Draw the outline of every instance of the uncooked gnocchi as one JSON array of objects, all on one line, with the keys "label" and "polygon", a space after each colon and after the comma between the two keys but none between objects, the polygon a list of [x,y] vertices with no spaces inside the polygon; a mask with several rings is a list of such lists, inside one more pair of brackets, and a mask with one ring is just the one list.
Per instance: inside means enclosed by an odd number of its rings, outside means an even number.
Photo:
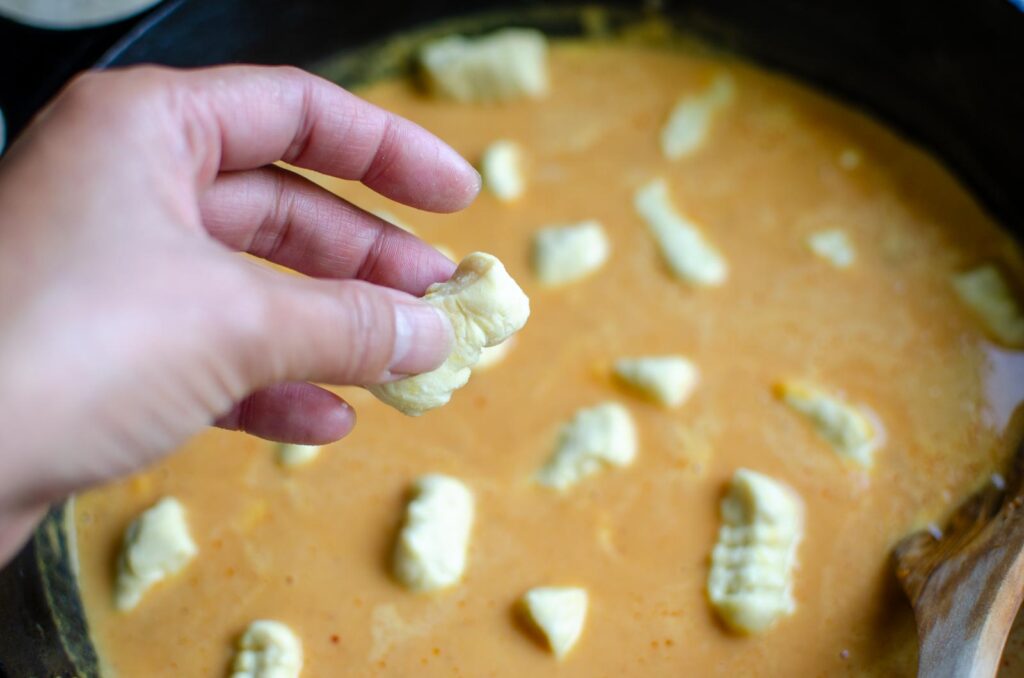
[{"label": "uncooked gnocchi", "polygon": [[965,305],[969,307],[981,321],[989,334],[999,341],[1010,346],[1018,347],[1024,345],[1024,315],[1018,302],[1002,274],[994,265],[987,264],[957,275],[953,279],[953,285],[956,292]]},{"label": "uncooked gnocchi", "polygon": [[127,528],[118,561],[115,591],[115,602],[118,609],[129,610],[137,605],[148,590],[159,582],[181,571],[196,556],[198,549],[189,532],[184,506],[176,498],[166,497],[138,516]]},{"label": "uncooked gnocchi", "polygon": [[529,315],[529,300],[498,259],[488,254],[476,252],[464,258],[449,281],[431,285],[422,299],[442,310],[451,322],[454,335],[454,345],[448,358],[440,367],[432,371],[385,384],[368,386],[368,390],[380,400],[406,414],[415,416],[448,403],[453,392],[466,384],[483,348],[500,344],[524,326]]},{"label": "uncooked gnocchi", "polygon": [[251,623],[240,639],[232,668],[231,678],[299,678],[303,663],[303,653],[301,641],[288,626],[280,622],[271,620],[258,620]]},{"label": "uncooked gnocchi", "polygon": [[676,277],[692,284],[702,286],[716,286],[724,283],[728,274],[728,267],[724,258],[708,240],[697,225],[682,215],[675,206],[669,194],[668,187],[664,180],[657,179],[642,187],[635,194],[634,205],[637,212],[647,223],[669,268]]},{"label": "uncooked gnocchi", "polygon": [[696,387],[699,377],[698,369],[691,361],[682,356],[673,355],[626,358],[615,361],[613,369],[616,376],[620,381],[647,398],[667,407],[678,407],[687,399]]},{"label": "uncooked gnocchi", "polygon": [[624,467],[632,463],[636,454],[637,438],[632,418],[627,409],[618,403],[611,402],[578,410],[573,419],[563,426],[559,433],[555,451],[539,472],[537,478],[541,484],[563,491],[586,478],[608,467]]},{"label": "uncooked gnocchi", "polygon": [[871,467],[875,452],[881,444],[883,436],[879,426],[868,411],[822,389],[797,381],[785,381],[777,384],[775,389],[778,397],[792,409],[807,419],[821,438],[828,442],[839,455],[863,467]]},{"label": "uncooked gnocchi", "polygon": [[415,485],[413,498],[407,506],[405,519],[394,554],[394,572],[397,579],[411,591],[432,591],[452,586],[460,580],[466,567],[469,544],[474,516],[474,500],[472,492],[458,479],[439,474],[429,474],[418,479]]},{"label": "uncooked gnocchi", "polygon": [[712,555],[707,590],[712,605],[725,623],[731,628],[742,633],[758,633],[766,630],[781,617],[794,613],[796,606],[792,591],[797,549],[803,534],[803,507],[801,499],[791,488],[765,475],[745,469],[739,469],[734,474],[720,506],[722,523]]},{"label": "uncooked gnocchi", "polygon": [[523,609],[532,625],[543,635],[551,651],[557,659],[562,660],[576,644],[581,636],[585,625],[588,603],[588,596],[586,590],[578,587],[538,587],[530,590],[523,596],[522,603]]},{"label": "uncooked gnocchi", "polygon": [[522,98],[540,98],[548,92],[547,43],[544,33],[530,29],[508,28],[475,39],[455,35],[432,42],[423,47],[420,53],[420,60],[428,86],[435,95],[461,102],[502,102]]},{"label": "uncooked gnocchi", "polygon": [[547,227],[538,231],[534,238],[533,249],[533,268],[538,279],[546,286],[558,286],[581,280],[601,268],[608,258],[610,247],[603,228],[599,222],[591,220],[573,224]]},{"label": "uncooked gnocchi", "polygon": [[724,73],[717,75],[705,91],[680,98],[670,114],[666,123],[662,130],[660,139],[663,155],[670,160],[677,160],[698,150],[705,142],[708,137],[716,115],[732,101],[735,95],[735,83],[730,75]]},{"label": "uncooked gnocchi", "polygon": [[485,149],[481,161],[481,173],[484,186],[499,200],[503,202],[511,202],[519,198],[525,190],[525,181],[523,164],[523,153],[519,144],[509,140],[499,140],[491,144]]}]

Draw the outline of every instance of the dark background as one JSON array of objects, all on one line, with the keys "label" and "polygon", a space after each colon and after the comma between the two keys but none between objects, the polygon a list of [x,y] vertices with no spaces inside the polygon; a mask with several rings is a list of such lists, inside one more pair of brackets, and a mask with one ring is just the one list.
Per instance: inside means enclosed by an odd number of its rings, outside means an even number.
[{"label": "dark background", "polygon": [[47,30],[27,27],[0,16],[0,107],[6,120],[8,141],[27,123],[30,118],[60,87],[74,73],[96,62],[104,52],[138,23],[161,8],[157,7],[134,17],[107,26],[81,30]]}]

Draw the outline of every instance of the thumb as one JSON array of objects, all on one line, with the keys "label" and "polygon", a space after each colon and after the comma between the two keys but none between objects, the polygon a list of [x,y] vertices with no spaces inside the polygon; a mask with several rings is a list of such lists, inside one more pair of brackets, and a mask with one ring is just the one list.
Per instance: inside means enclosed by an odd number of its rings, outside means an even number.
[{"label": "thumb", "polygon": [[256,342],[262,346],[247,371],[251,390],[284,381],[311,381],[339,385],[379,383],[435,369],[447,358],[452,344],[452,329],[446,316],[436,308],[406,293],[356,280],[332,280],[305,278],[268,271],[270,275],[264,288],[263,328]]}]

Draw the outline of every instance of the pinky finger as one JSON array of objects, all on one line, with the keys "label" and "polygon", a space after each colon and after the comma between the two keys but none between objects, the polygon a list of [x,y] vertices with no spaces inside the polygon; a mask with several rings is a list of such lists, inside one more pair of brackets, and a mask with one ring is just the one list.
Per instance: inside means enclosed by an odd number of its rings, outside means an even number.
[{"label": "pinky finger", "polygon": [[338,396],[320,387],[304,382],[289,382],[275,385],[255,392],[234,406],[231,411],[216,420],[213,424],[223,429],[243,431],[268,440],[287,443],[314,444],[325,444],[342,438],[352,430],[355,422],[355,414],[352,408]]}]

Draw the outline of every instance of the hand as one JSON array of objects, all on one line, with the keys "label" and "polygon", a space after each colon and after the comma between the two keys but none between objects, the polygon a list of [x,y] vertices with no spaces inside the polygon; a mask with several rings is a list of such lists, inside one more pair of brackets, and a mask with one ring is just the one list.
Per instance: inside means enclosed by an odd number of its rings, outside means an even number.
[{"label": "hand", "polygon": [[[391,198],[430,211],[453,211],[467,206],[479,191],[479,175],[451,149],[419,127],[373,106],[331,84],[293,68],[228,67],[190,71],[146,67],[79,76],[38,118],[0,163],[0,562],[12,554],[50,502],[150,464],[211,423],[282,441],[324,443],[344,436],[354,424],[354,413],[340,398],[307,382],[365,385],[435,368],[448,355],[451,328],[439,312],[415,298],[431,283],[449,278],[455,264],[422,242],[285,170],[267,165],[278,160],[362,183]],[[237,254],[238,249],[308,274],[303,278],[278,272]]]}]

